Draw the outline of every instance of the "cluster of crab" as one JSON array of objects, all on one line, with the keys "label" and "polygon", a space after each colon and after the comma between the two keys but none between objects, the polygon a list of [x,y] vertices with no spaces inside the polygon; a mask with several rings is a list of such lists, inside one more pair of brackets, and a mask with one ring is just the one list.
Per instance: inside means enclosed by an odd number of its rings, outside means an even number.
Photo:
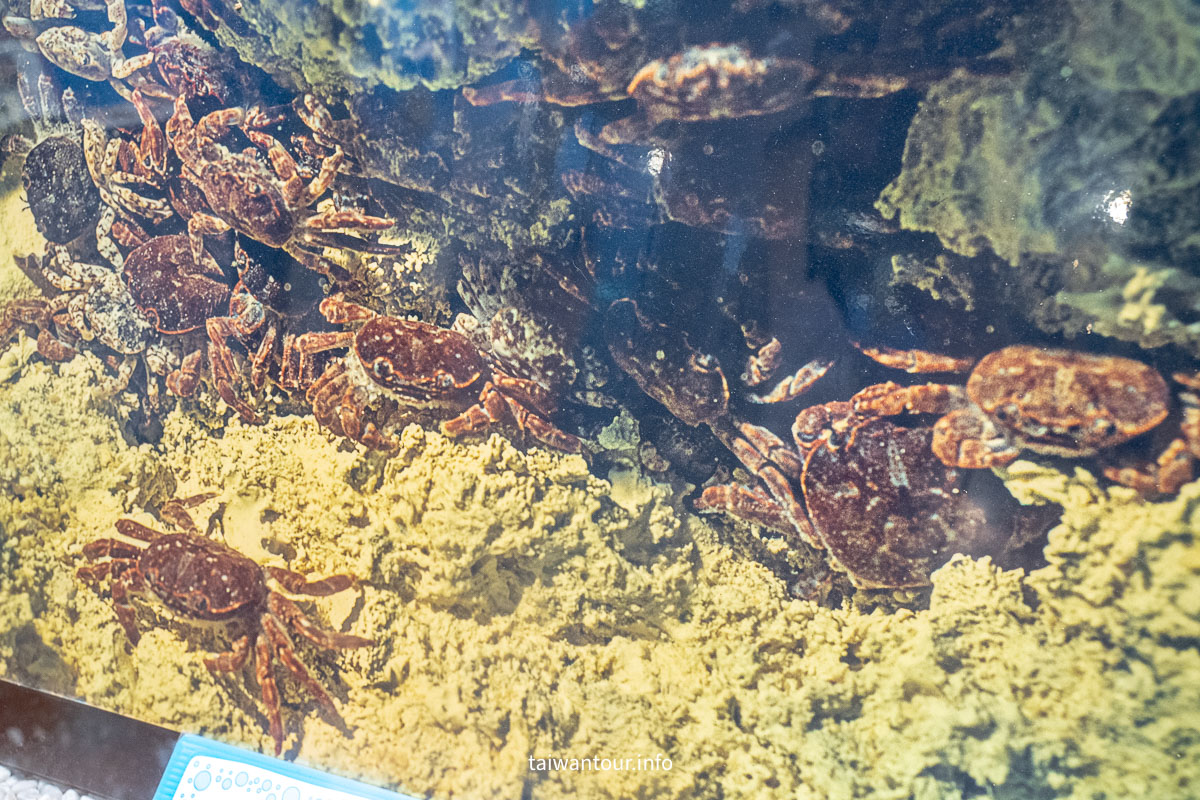
[{"label": "cluster of crab", "polygon": [[[52,360],[68,360],[84,345],[101,351],[119,372],[118,386],[125,386],[140,360],[145,366],[148,399],[158,400],[157,375],[173,395],[190,396],[204,380],[248,423],[262,421],[246,390],[261,391],[268,380],[288,394],[305,397],[321,424],[369,447],[387,449],[396,445],[385,424],[400,407],[433,406],[455,412],[443,429],[454,435],[502,422],[515,424],[547,445],[575,452],[581,443],[548,421],[556,406],[545,386],[503,370],[490,355],[484,340],[422,322],[379,315],[346,299],[342,291],[357,288],[350,275],[322,254],[328,250],[398,255],[403,249],[378,242],[376,234],[393,226],[393,220],[341,205],[331,187],[351,169],[341,147],[324,134],[330,117],[309,95],[275,107],[264,105],[270,86],[184,28],[181,18],[159,1],[130,20],[122,0],[106,3],[109,31],[90,32],[73,18],[94,8],[87,0],[55,4],[34,1],[28,18],[5,17],[6,28],[71,76],[112,85],[137,118],[138,128],[107,125],[70,89],[61,93],[47,74],[21,79],[21,95],[39,138],[37,142],[9,140],[26,154],[24,180],[31,211],[50,244],[46,255],[21,260],[20,266],[46,296],[14,302],[4,309],[2,334],[7,338],[22,327],[35,327],[40,355]],[[289,147],[272,133],[300,127]],[[328,324],[352,326],[348,331],[313,330]],[[127,41],[146,51],[127,58]]]},{"label": "cluster of crab", "polygon": [[[374,237],[393,222],[336,200],[365,152],[351,122],[338,121],[310,95],[272,106],[270,83],[192,34],[161,0],[148,9],[106,0],[107,31],[90,31],[73,16],[101,10],[89,0],[34,1],[28,19],[5,18],[8,29],[75,78],[110,84],[137,117],[138,128],[105,125],[45,76],[21,92],[42,138],[25,157],[26,193],[52,251],[22,265],[49,296],[8,306],[4,324],[37,326],[40,352],[49,359],[69,358],[81,342],[99,342],[129,375],[137,357],[176,394],[190,395],[204,379],[247,422],[262,419],[250,396],[269,381],[290,396],[303,397],[323,427],[373,449],[393,449],[400,410],[430,406],[449,412],[442,429],[453,436],[507,423],[553,449],[579,453],[583,441],[554,422],[562,398],[586,406],[613,406],[613,374],[623,373],[686,426],[710,428],[762,485],[708,487],[698,503],[762,523],[830,553],[834,565],[860,587],[897,587],[927,584],[929,571],[955,550],[970,551],[985,534],[981,513],[961,487],[963,469],[1004,465],[1023,450],[1068,457],[1091,457],[1157,427],[1169,416],[1170,392],[1155,369],[1126,359],[1013,345],[981,360],[965,386],[880,384],[801,412],[794,426],[795,448],[745,418],[748,406],[797,398],[830,367],[819,359],[764,394],[755,394],[784,360],[780,341],[744,323],[744,391],[731,393],[718,356],[681,329],[710,306],[707,296],[607,244],[586,246],[614,231],[673,220],[698,229],[773,239],[820,232],[803,207],[739,207],[711,168],[713,124],[784,116],[815,97],[878,98],[927,82],[953,68],[996,70],[996,61],[874,73],[753,52],[733,43],[688,44],[663,52],[674,37],[651,19],[609,2],[563,31],[553,24],[541,30],[541,82],[486,81],[460,92],[466,103],[486,107],[535,98],[566,107],[616,100],[634,110],[594,130],[581,116],[573,129],[580,144],[606,159],[599,173],[563,174],[562,181],[576,201],[604,200],[575,240],[582,256],[528,250],[505,255],[460,253],[459,295],[470,311],[449,328],[383,314],[327,251],[395,252]],[[1151,468],[1109,466],[1108,476],[1148,492],[1170,493],[1189,478],[1200,449],[1196,401],[1185,391],[1180,406],[1181,433]],[[867,349],[875,361],[916,371],[965,371],[966,361]],[[639,216],[620,206],[638,191],[604,183],[604,172],[653,177]],[[807,12],[836,36],[851,23],[816,1]],[[889,419],[904,410],[937,422],[902,427]],[[82,238],[101,265],[76,258]],[[660,170],[642,169],[659,152]]]},{"label": "cluster of crab", "polygon": [[[475,108],[540,100],[565,108],[614,102],[597,114],[578,114],[572,129],[594,168],[561,172],[560,181],[581,212],[559,251],[458,252],[462,313],[451,328],[385,314],[341,262],[347,252],[391,256],[399,250],[376,238],[394,222],[343,202],[353,182],[371,155],[357,117],[339,121],[311,95],[272,105],[283,93],[194,34],[159,0],[148,9],[113,0],[31,0],[28,18],[6,17],[7,29],[73,79],[113,87],[128,115],[104,116],[45,74],[19,87],[40,141],[12,143],[26,152],[24,180],[31,211],[52,247],[20,264],[45,295],[4,308],[2,336],[32,325],[43,357],[64,361],[86,346],[109,357],[122,384],[144,363],[148,397],[157,397],[157,375],[173,395],[190,396],[205,381],[247,423],[262,420],[256,399],[268,383],[308,404],[321,426],[371,449],[391,450],[408,408],[440,408],[449,436],[506,424],[559,451],[582,452],[586,428],[560,424],[560,403],[611,409],[626,378],[686,429],[712,433],[752,476],[745,483],[708,482],[695,507],[751,521],[828,556],[830,570],[810,582],[817,586],[837,572],[864,590],[919,587],[955,552],[986,552],[995,534],[966,481],[967,470],[1005,466],[1025,451],[1044,456],[1103,459],[1134,438],[1167,432],[1162,454],[1149,464],[1105,462],[1105,476],[1147,494],[1171,494],[1191,478],[1200,447],[1200,376],[1178,373],[1178,400],[1156,368],[1128,358],[1014,344],[975,360],[872,347],[858,349],[873,362],[912,373],[971,373],[964,383],[858,383],[848,399],[816,403],[795,414],[790,443],[751,419],[754,409],[797,400],[827,374],[833,361],[819,357],[768,389],[787,357],[779,337],[729,312],[701,275],[725,276],[736,239],[829,241],[835,248],[859,248],[851,230],[823,231],[806,204],[810,162],[802,159],[786,192],[743,192],[746,152],[765,150],[786,117],[818,97],[873,99],[925,84],[953,69],[1002,69],[999,59],[875,73],[722,42],[685,41],[674,20],[608,1],[568,25],[558,15],[539,29],[540,80],[485,80],[455,97]],[[129,594],[151,592],[176,611],[201,619],[240,620],[248,631],[228,651],[205,662],[214,672],[241,669],[252,650],[277,752],[283,739],[271,662],[278,658],[335,718],[332,702],[294,657],[285,628],[326,649],[363,646],[361,638],[317,630],[266,578],[300,594],[326,595],[350,586],[345,575],[310,583],[294,572],[264,568],[201,536],[179,502],[162,511],[183,533],[164,534],[123,519],[117,531],[141,544],[109,538],[85,546],[84,580],[111,578],[118,619],[133,643],[138,636]],[[721,241],[720,267],[706,270],[690,247],[673,272],[644,247],[626,253],[621,230],[641,242],[647,229],[669,242],[684,225],[695,242]],[[853,23],[837,2],[804,0],[803,15],[835,37]],[[482,199],[492,192],[469,172],[445,179],[449,187]],[[882,219],[862,217],[857,225],[870,236],[890,233]],[[739,381],[729,381],[721,364],[744,359]],[[737,15],[771,4],[739,0]],[[789,271],[780,285],[783,294],[802,282]],[[221,9],[222,3],[187,3],[185,10]]]},{"label": "cluster of crab", "polygon": [[[714,277],[713,293],[738,291],[719,285],[728,264],[707,271],[689,252],[688,272],[671,278],[662,264],[644,266],[645,248],[633,257],[612,256],[590,272],[639,273],[609,282],[637,287],[602,311],[603,334],[611,358],[643,391],[689,427],[709,428],[753,476],[753,485],[709,484],[696,503],[698,509],[747,519],[827,554],[830,566],[860,589],[928,586],[930,573],[956,552],[980,554],[996,549],[997,532],[966,485],[964,470],[1006,466],[1024,452],[1063,458],[1098,458],[1106,478],[1149,495],[1172,494],[1192,478],[1200,450],[1200,374],[1176,372],[1177,394],[1152,366],[1127,358],[1018,344],[1000,348],[978,360],[876,347],[859,349],[873,362],[912,373],[971,373],[965,382],[905,386],[892,381],[862,387],[848,399],[819,403],[796,414],[790,444],[748,418],[757,406],[789,402],[801,396],[832,368],[831,360],[819,358],[759,395],[786,358],[781,341],[763,330],[788,327],[780,318],[759,326],[756,310],[738,320],[743,336],[713,335],[726,311],[707,297],[706,275]],[[728,249],[741,237],[771,240],[807,239],[832,249],[878,252],[864,240],[886,238],[897,229],[871,214],[854,214],[832,229],[803,202],[813,170],[770,164],[795,180],[776,193],[742,177],[805,104],[823,96],[870,100],[925,85],[954,69],[987,74],[1010,69],[1002,58],[948,59],[913,68],[869,72],[849,62],[818,64],[729,42],[663,46],[686,35],[665,27],[678,22],[602,2],[579,21],[542,28],[541,80],[511,79],[467,89],[464,97],[475,106],[542,101],[567,107],[614,100],[607,113],[581,116],[573,129],[580,144],[603,158],[599,165],[561,175],[570,196],[592,212],[592,229],[612,238],[669,221],[734,237],[718,243]],[[804,2],[806,20],[834,37],[856,24],[837,3]],[[788,302],[806,296],[802,278],[788,273],[769,286],[773,305],[800,319],[813,312],[812,304],[793,309]],[[735,338],[750,348],[733,393],[720,363],[736,351]],[[1162,452],[1147,462],[1121,446],[1141,437]],[[772,4],[738,3],[737,13]],[[770,276],[739,273],[739,277],[770,283]]]}]

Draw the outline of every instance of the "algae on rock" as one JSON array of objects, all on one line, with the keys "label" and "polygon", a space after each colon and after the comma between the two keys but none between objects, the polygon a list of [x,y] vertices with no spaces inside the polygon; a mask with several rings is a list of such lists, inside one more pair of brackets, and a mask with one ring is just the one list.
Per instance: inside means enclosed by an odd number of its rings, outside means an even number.
[{"label": "algae on rock", "polygon": [[[161,444],[130,447],[93,393],[100,362],[84,357],[58,368],[38,363],[0,388],[8,487],[0,514],[0,654],[3,673],[126,714],[260,748],[270,747],[258,694],[247,673],[214,677],[202,666],[204,653],[229,644],[225,635],[179,620],[151,599],[138,605],[144,640],[130,650],[107,597],[74,578],[82,543],[111,534],[122,515],[160,525],[142,511],[176,495],[217,491],[195,516],[218,521],[213,533],[256,560],[319,575],[348,571],[364,579],[356,593],[306,601],[322,624],[379,640],[375,647],[332,654],[301,645],[299,653],[333,694],[349,728],[335,729],[286,675],[281,678],[289,757],[412,791],[437,795],[630,797],[975,797],[985,790],[999,796],[1092,798],[1102,792],[1183,799],[1200,787],[1199,655],[1200,482],[1161,504],[1021,461],[1008,471],[1008,487],[1027,501],[1050,499],[1067,509],[1047,548],[1050,565],[1029,575],[961,557],[937,572],[928,610],[833,610],[789,598],[773,574],[738,555],[684,505],[676,489],[644,478],[617,503],[579,457],[516,448],[500,436],[463,444],[411,425],[390,461],[342,447],[308,418],[276,417],[259,427],[231,421],[219,439],[178,410],[167,416]],[[662,753],[672,769],[537,771],[528,759],[554,756],[651,759]]]},{"label": "algae on rock", "polygon": [[214,0],[202,4],[205,22],[215,27],[218,40],[238,53],[242,60],[264,69],[283,85],[298,91],[312,91],[326,99],[361,94],[381,85],[399,91],[420,87],[435,90],[460,87],[498,70],[530,43],[529,22],[511,4],[449,0],[414,4],[347,2],[343,0],[246,0],[237,3]]},{"label": "algae on rock", "polygon": [[[1148,315],[1099,299],[1128,291],[1130,269],[1109,269],[1114,260],[1150,261],[1147,268],[1170,280],[1200,253],[1200,152],[1195,94],[1200,88],[1200,15],[1185,0],[1156,0],[1150,3],[1118,2],[1099,8],[1081,1],[1055,6],[1053,21],[1032,13],[1015,19],[1005,37],[1016,71],[1004,76],[979,78],[958,74],[931,87],[910,127],[901,173],[882,193],[876,205],[885,216],[898,217],[904,228],[936,233],[946,247],[970,257],[988,249],[1018,269],[1043,273],[1046,262],[1057,262],[1057,275],[1043,287],[1043,296],[1021,310],[1039,309],[1030,319],[1051,332],[1079,333],[1089,325],[1150,348],[1172,340],[1200,353],[1195,337],[1179,330],[1192,322],[1200,296],[1187,280],[1170,287],[1175,299],[1162,305],[1161,330],[1147,328]],[[1041,305],[1060,306],[1062,312],[1047,313]]]}]

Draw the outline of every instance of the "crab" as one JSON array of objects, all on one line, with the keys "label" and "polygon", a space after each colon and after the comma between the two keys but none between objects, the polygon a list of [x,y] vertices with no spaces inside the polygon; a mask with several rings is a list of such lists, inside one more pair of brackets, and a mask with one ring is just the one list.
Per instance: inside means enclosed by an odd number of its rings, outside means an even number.
[{"label": "crab", "polygon": [[[392,252],[389,248],[338,231],[375,231],[390,228],[394,221],[345,208],[320,212],[309,209],[331,186],[345,157],[340,147],[322,162],[319,174],[306,186],[294,159],[275,138],[257,129],[281,120],[260,109],[229,108],[213,111],[194,123],[184,95],[175,100],[174,113],[167,124],[166,133],[187,174],[198,185],[211,211],[194,212],[187,224],[195,258],[200,261],[204,234],[220,234],[232,229],[264,244],[282,249],[310,268],[322,272],[328,271],[320,256],[321,247],[332,246],[371,252]],[[266,151],[272,167],[268,168],[253,151],[234,152],[220,142],[236,128],[241,128],[247,138]]]},{"label": "crab", "polygon": [[[975,363],[968,359],[954,359],[923,351],[865,348],[864,354],[885,365],[915,373],[971,370],[965,385],[933,384],[904,387],[888,382],[863,389],[854,397],[857,409],[875,414],[930,413],[942,415],[934,425],[933,451],[945,465],[971,469],[1004,466],[1015,460],[1022,451],[1065,457],[1091,457],[1153,429],[1168,417],[1171,398],[1167,383],[1155,369],[1137,360],[1016,344],[993,352]],[[1191,426],[1183,426],[1183,436],[1172,441],[1150,471],[1108,469],[1106,475],[1144,490],[1173,495],[1192,476],[1192,465],[1200,446]],[[1187,386],[1187,375],[1176,377]]]},{"label": "crab", "polygon": [[689,342],[685,334],[661,323],[648,319],[641,311],[636,300],[624,298],[611,303],[605,315],[605,331],[610,353],[621,369],[630,375],[646,394],[663,404],[674,416],[690,426],[711,425],[725,421],[729,410],[729,387],[723,371],[716,357],[695,349]]},{"label": "crab", "polygon": [[638,100],[640,109],[652,124],[668,119],[691,122],[773,114],[787,109],[807,98],[826,96],[857,98],[876,98],[905,89],[911,82],[900,76],[874,75],[846,77],[821,72],[805,61],[776,57],[756,57],[740,45],[713,43],[688,48],[667,58],[650,61],[634,75],[627,88],[627,93]]},{"label": "crab", "polygon": [[25,298],[10,301],[4,308],[0,318],[0,345],[6,346],[23,326],[34,326],[38,330],[36,341],[38,354],[48,361],[65,362],[74,358],[78,351],[69,343],[63,340],[62,335],[55,332],[62,329],[66,324],[61,307],[44,298]]},{"label": "crab", "polygon": [[[147,196],[132,187],[145,186],[161,189],[167,174],[167,142],[162,129],[139,89],[134,89],[129,99],[136,109],[142,124],[142,131],[138,144],[120,137],[110,139],[101,124],[90,118],[82,119],[84,153],[88,169],[104,203],[130,220],[155,225],[168,219],[174,214],[167,199]],[[121,267],[120,255],[109,258],[116,266]]]},{"label": "crab", "polygon": [[230,296],[227,316],[214,316],[207,320],[206,327],[214,352],[213,358],[222,374],[231,375],[236,372],[228,342],[231,337],[249,348],[249,341],[258,331],[262,332],[258,345],[250,351],[250,383],[253,388],[261,389],[266,380],[268,368],[280,337],[281,325],[288,320],[302,319],[315,309],[323,294],[318,275],[287,257],[268,259],[252,257],[240,241],[234,241],[234,258],[238,273],[238,281]]},{"label": "crab", "polygon": [[505,373],[533,380],[559,396],[569,396],[574,400],[593,407],[611,406],[615,402],[600,391],[609,381],[609,370],[596,358],[594,346],[584,342],[584,334],[590,315],[591,278],[562,254],[532,248],[506,253],[459,254],[462,275],[457,285],[458,293],[474,315],[455,323],[461,329],[475,324],[482,333],[482,346]]},{"label": "crab", "polygon": [[172,611],[186,619],[239,626],[241,634],[228,651],[204,658],[205,667],[212,673],[240,671],[254,651],[255,673],[269,721],[269,730],[277,757],[282,750],[284,730],[273,664],[278,659],[340,728],[345,726],[331,698],[297,657],[288,630],[328,651],[373,646],[374,640],[319,628],[295,603],[268,584],[272,579],[289,593],[317,597],[329,596],[352,587],[354,578],[343,574],[310,582],[304,574],[280,567],[260,565],[226,545],[201,535],[186,509],[213,496],[201,495],[167,503],[160,515],[181,529],[178,533],[161,532],[131,519],[120,519],[115,526],[118,533],[139,543],[116,538],[102,538],[83,545],[83,556],[96,563],[79,567],[77,577],[94,587],[111,577],[111,596],[116,615],[132,647],[141,640],[131,595],[151,594]]},{"label": "crab", "polygon": [[135,303],[119,274],[110,268],[74,260],[64,247],[51,245],[42,257],[30,255],[17,265],[37,283],[47,285],[59,293],[49,297],[13,301],[4,311],[5,336],[10,335],[13,325],[24,324],[38,327],[38,352],[48,360],[67,361],[76,355],[79,341],[95,341],[119,355],[118,378],[112,391],[123,389],[136,364],[135,356],[142,356],[148,372],[162,375],[169,371],[173,358],[157,337],[153,326]]},{"label": "crab", "polygon": [[166,87],[154,86],[146,82],[142,90],[162,97],[212,98],[223,105],[229,100],[234,87],[239,81],[235,60],[229,53],[216,49],[187,28],[175,12],[164,4],[163,0],[152,0],[150,9],[138,8],[144,13],[133,18],[129,24],[133,31],[129,40],[144,47],[153,54],[155,70]]},{"label": "crab", "polygon": [[[5,16],[3,22],[8,32],[23,42],[28,49],[39,51],[54,65],[73,75],[92,81],[109,81],[122,96],[128,98],[129,90],[121,81],[151,64],[154,57],[150,52],[126,59],[122,51],[127,35],[127,16],[124,0],[30,0],[30,17]],[[90,11],[106,9],[111,29],[103,33],[94,33],[66,22],[75,18],[78,11]]]},{"label": "crab", "polygon": [[53,244],[66,244],[78,239],[91,230],[96,230],[98,244],[106,257],[118,251],[107,235],[113,220],[113,214],[103,208],[100,196],[90,177],[82,145],[82,133],[77,121],[81,116],[73,90],[59,92],[50,77],[44,73],[38,74],[35,91],[25,70],[17,73],[17,87],[23,106],[33,122],[36,142],[19,135],[5,137],[5,150],[25,155],[22,178],[27,200],[37,228]]},{"label": "crab", "polygon": [[[929,427],[903,428],[879,415],[860,409],[852,399],[809,407],[797,414],[792,429],[794,449],[766,429],[749,423],[716,425],[713,430],[765,488],[730,485],[709,486],[695,504],[702,513],[722,511],[794,537],[828,554],[831,568],[844,574],[858,588],[898,588],[928,586],[930,573],[956,552],[977,553],[990,544],[985,515],[963,490],[961,471],[943,464],[930,450],[934,432]],[[827,371],[831,362],[815,361],[806,366],[807,388]]]},{"label": "crab", "polygon": [[568,452],[580,452],[580,439],[557,428],[548,419],[556,405],[547,389],[532,380],[510,376],[491,367],[485,355],[462,333],[420,322],[379,315],[369,309],[347,301],[342,294],[323,299],[319,310],[331,324],[360,324],[356,331],[306,332],[285,345],[284,385],[297,388],[306,383],[313,354],[348,347],[348,356],[330,365],[306,390],[319,424],[373,449],[394,449],[399,444],[368,417],[368,409],[386,404],[416,407],[448,407],[462,412],[441,425],[444,434],[454,437],[500,423],[512,423],[545,445]]},{"label": "crab", "polygon": [[215,335],[211,322],[230,303],[230,289],[215,261],[203,251],[201,261],[195,262],[187,234],[154,237],[138,245],[125,260],[123,275],[133,301],[158,332],[167,335],[185,334],[203,327],[210,334],[208,343],[194,349],[183,358],[180,367],[167,376],[167,386],[175,394],[188,397],[194,393],[199,382],[202,359],[208,354],[209,370],[218,395],[248,423],[258,423],[262,420],[235,390],[240,382],[224,335]]}]

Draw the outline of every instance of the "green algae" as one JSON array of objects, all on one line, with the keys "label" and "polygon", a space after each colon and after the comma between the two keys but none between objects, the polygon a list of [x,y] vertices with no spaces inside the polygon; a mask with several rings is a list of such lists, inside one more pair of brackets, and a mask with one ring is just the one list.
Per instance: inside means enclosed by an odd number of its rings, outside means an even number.
[{"label": "green algae", "polygon": [[1059,303],[1080,313],[1082,318],[1089,321],[1095,333],[1133,342],[1149,348],[1174,344],[1200,354],[1200,322],[1196,322],[1200,309],[1200,280],[1182,269],[1140,263],[1110,254],[1095,275],[1078,277],[1070,283],[1071,289],[1058,292],[1055,297]]},{"label": "green algae", "polygon": [[[1100,332],[1151,347],[1173,342],[1199,353],[1192,322],[1200,297],[1183,268],[1197,255],[1196,188],[1200,183],[1196,144],[1196,92],[1200,87],[1200,21],[1191,5],[1177,0],[1156,0],[1152,3],[1068,4],[1055,6],[1053,21],[1031,13],[1011,21],[1003,54],[1021,66],[1004,76],[980,77],[958,74],[931,86],[911,125],[899,175],[881,192],[876,208],[908,229],[935,233],[947,248],[967,256],[994,254],[1017,270],[1013,281],[1030,289],[1017,304],[1030,320],[1050,333]],[[986,285],[969,262],[959,283]],[[900,280],[925,281],[925,275],[901,274]]]},{"label": "green algae", "polygon": [[246,0],[236,4],[217,1],[222,21],[215,33],[221,44],[236,51],[243,60],[260,67],[291,89],[315,92],[325,98],[345,97],[381,86],[400,91],[421,87],[433,90],[454,88],[471,83],[499,69],[533,41],[526,20],[507,3],[460,1],[419,5],[350,0],[304,0],[300,2],[278,2],[274,0]]},{"label": "green algae", "polygon": [[1040,154],[1028,144],[1060,126],[1060,117],[1045,103],[1028,103],[1017,85],[1007,78],[986,79],[958,76],[931,87],[909,130],[900,174],[882,193],[876,207],[889,219],[898,215],[903,228],[936,233],[946,247],[968,256],[976,256],[985,246],[1015,265],[1026,252],[1054,252],[1056,245],[1053,233],[1041,220],[1042,194],[1036,167]]}]

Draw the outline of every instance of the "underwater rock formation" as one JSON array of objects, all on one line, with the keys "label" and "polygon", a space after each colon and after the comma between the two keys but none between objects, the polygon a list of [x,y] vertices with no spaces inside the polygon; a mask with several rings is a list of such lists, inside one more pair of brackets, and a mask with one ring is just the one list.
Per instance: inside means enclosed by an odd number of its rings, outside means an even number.
[{"label": "underwater rock formation", "polygon": [[416,4],[333,2],[310,0],[298,3],[262,1],[232,3],[225,0],[185,0],[184,5],[215,32],[222,44],[237,51],[242,60],[257,65],[291,88],[338,96],[360,94],[380,85],[399,91],[421,86],[433,90],[455,88],[476,80],[500,68],[531,42],[528,19],[510,4],[481,4],[449,0]]},{"label": "underwater rock formation", "polygon": [[[1021,69],[1003,77],[954,76],[931,87],[911,125],[901,173],[882,193],[876,207],[909,229],[934,232],[948,248],[971,257],[988,250],[1015,267],[1017,283],[1040,287],[1041,298],[1020,304],[1046,331],[1076,334],[1087,327],[1152,348],[1171,341],[1200,353],[1193,322],[1200,300],[1193,286],[1176,272],[1197,258],[1196,196],[1200,181],[1194,92],[1200,91],[1200,21],[1190,3],[1162,0],[1152,3],[1116,3],[1101,10],[1083,2],[1054,7],[1054,22],[1040,22],[1037,13],[1018,19],[1006,34]],[[1157,307],[1156,326],[1146,326],[1148,316],[1139,308],[1150,285],[1163,290],[1148,301]]]},{"label": "underwater rock formation", "polygon": [[[263,426],[224,419],[210,388],[154,418],[156,436],[142,436],[136,416],[156,411],[133,392],[112,392],[109,369],[90,351],[65,364],[47,364],[21,334],[0,358],[0,674],[146,720],[264,750],[272,746],[257,688],[241,674],[212,676],[203,657],[230,646],[228,632],[195,626],[152,601],[137,604],[143,640],[131,649],[107,595],[77,579],[84,544],[110,535],[123,516],[157,527],[170,498],[214,492],[194,513],[202,528],[255,561],[317,576],[352,573],[356,589],[302,603],[322,625],[379,642],[339,654],[298,647],[348,724],[340,730],[282,673],[286,756],[428,796],[763,798],[886,797],[1194,797],[1199,789],[1200,481],[1159,503],[1030,461],[1010,465],[1004,485],[1022,501],[1063,507],[1039,570],[1004,570],[988,559],[955,558],[933,575],[931,590],[856,593],[835,609],[792,597],[777,575],[692,512],[691,465],[703,480],[734,465],[651,404],[631,389],[615,421],[601,428],[613,387],[590,341],[553,312],[632,294],[670,323],[698,324],[690,364],[719,349],[732,381],[752,351],[753,322],[769,312],[798,324],[801,345],[851,355],[833,300],[807,287],[809,220],[847,201],[848,190],[809,215],[807,193],[840,187],[849,164],[874,177],[895,164],[874,133],[911,114],[915,95],[850,110],[820,131],[795,99],[786,146],[770,148],[779,119],[761,118],[749,129],[729,118],[607,148],[618,156],[641,146],[629,225],[671,217],[631,253],[598,193],[571,195],[568,177],[606,154],[592,150],[610,119],[536,101],[475,105],[451,89],[505,69],[530,82],[521,48],[535,46],[529,22],[498,4],[301,2],[197,0],[186,3],[229,45],[287,86],[335,100],[327,136],[348,153],[346,183],[395,219],[407,252],[392,262],[347,256],[347,268],[381,309],[449,323],[452,277],[480,327],[515,319],[496,354],[529,355],[516,331],[568,330],[551,353],[572,397],[603,411],[577,428],[600,447],[598,460],[519,447],[502,434],[460,443],[413,423],[390,458],[353,448],[265,389]],[[1041,324],[1054,331],[1092,330],[1153,346],[1174,342],[1200,352],[1196,316],[1200,285],[1183,263],[1194,251],[1195,124],[1190,95],[1198,91],[1194,12],[1180,1],[1090,7],[1075,1],[1067,25],[1020,19],[1008,38],[1035,66],[1018,73],[947,77],[931,89],[910,130],[902,172],[879,203],[907,228],[934,233],[955,253],[878,258],[899,277],[963,310],[1004,313],[986,299],[992,269],[1008,270]],[[784,0],[779,8],[803,7],[833,36],[871,13],[860,0]],[[912,0],[906,19],[926,20],[891,55],[920,48],[920,34],[955,36],[939,4]],[[605,64],[592,48],[601,88],[620,96],[644,41]],[[616,760],[623,767],[543,770],[535,762],[554,757]],[[0,265],[0,301],[28,291],[6,257]],[[533,295],[525,267],[560,293],[556,301]],[[748,403],[720,379],[720,414]],[[768,171],[785,203],[755,194]],[[775,14],[772,4],[740,0],[735,12]],[[1005,15],[971,2],[971,23]],[[879,239],[896,233],[871,218],[861,228]],[[582,275],[606,284],[592,296],[572,281]],[[753,283],[766,287],[757,301],[731,297]],[[861,389],[846,374],[826,398]],[[0,243],[18,254],[41,247],[18,240]],[[825,249],[856,252],[850,234]],[[644,4],[603,4],[615,17]],[[789,544],[762,537],[777,558]],[[837,134],[862,124],[862,139]]]}]

